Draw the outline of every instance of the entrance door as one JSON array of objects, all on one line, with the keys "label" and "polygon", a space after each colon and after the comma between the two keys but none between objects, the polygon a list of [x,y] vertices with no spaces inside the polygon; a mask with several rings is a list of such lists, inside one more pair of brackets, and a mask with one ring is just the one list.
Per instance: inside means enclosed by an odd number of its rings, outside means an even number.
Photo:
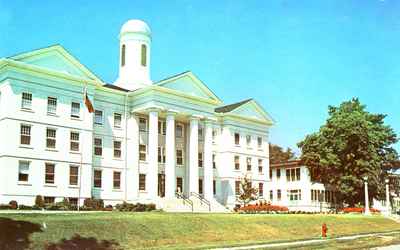
[{"label": "entrance door", "polygon": [[158,196],[163,197],[165,197],[165,174],[158,174]]}]

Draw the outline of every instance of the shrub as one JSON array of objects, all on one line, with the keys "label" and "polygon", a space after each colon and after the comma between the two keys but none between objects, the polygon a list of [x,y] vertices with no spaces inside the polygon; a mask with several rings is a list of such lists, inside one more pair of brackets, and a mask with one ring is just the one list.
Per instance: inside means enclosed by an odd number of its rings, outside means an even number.
[{"label": "shrub", "polygon": [[40,208],[44,208],[44,200],[42,196],[41,195],[37,195],[35,199],[35,207]]},{"label": "shrub", "polygon": [[120,204],[118,204],[115,206],[116,210],[126,212],[139,212],[152,211],[156,209],[156,208],[155,204],[147,204],[137,203],[135,204],[124,202]]},{"label": "shrub", "polygon": [[17,209],[18,208],[18,204],[17,201],[13,200],[12,199],[9,203],[10,207],[10,209]]},{"label": "shrub", "polygon": [[22,205],[22,204],[18,206],[18,209],[21,210],[33,210],[33,207],[32,206]]},{"label": "shrub", "polygon": [[91,210],[102,210],[104,207],[104,203],[102,199],[86,198],[84,201],[84,209]]},{"label": "shrub", "polygon": [[105,211],[113,211],[113,206],[112,205],[109,205],[105,206],[106,207],[102,210]]},{"label": "shrub", "polygon": [[8,204],[0,204],[0,210],[6,210],[11,209],[10,205]]},{"label": "shrub", "polygon": [[[344,208],[343,207],[342,212],[347,213],[363,213],[365,212],[365,208],[361,207],[346,207],[348,208]],[[372,208],[370,208],[370,212],[373,213],[379,213],[380,211],[380,210]]]},{"label": "shrub", "polygon": [[252,213],[266,212],[270,213],[282,212],[286,213],[290,211],[289,210],[287,207],[281,206],[272,205],[265,203],[264,204],[246,205],[248,206],[240,207],[238,210],[239,212]]}]

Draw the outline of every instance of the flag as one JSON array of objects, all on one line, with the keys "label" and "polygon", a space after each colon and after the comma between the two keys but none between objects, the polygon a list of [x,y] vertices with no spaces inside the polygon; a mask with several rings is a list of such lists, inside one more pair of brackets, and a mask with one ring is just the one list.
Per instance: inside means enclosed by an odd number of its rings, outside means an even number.
[{"label": "flag", "polygon": [[94,111],[93,105],[92,104],[88,96],[87,92],[87,88],[85,86],[84,93],[84,97],[83,95],[84,101],[84,103],[87,108],[89,113],[93,113]]}]

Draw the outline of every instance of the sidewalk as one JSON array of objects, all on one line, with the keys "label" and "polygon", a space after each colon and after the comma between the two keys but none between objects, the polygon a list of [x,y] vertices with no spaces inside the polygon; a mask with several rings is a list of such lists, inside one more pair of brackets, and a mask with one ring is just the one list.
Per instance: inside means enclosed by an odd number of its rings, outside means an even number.
[{"label": "sidewalk", "polygon": [[[370,237],[377,236],[382,236],[387,235],[396,234],[400,233],[400,231],[392,231],[394,232],[378,233],[364,234],[360,235],[344,236],[335,238],[325,239],[320,239],[308,240],[288,242],[253,245],[236,247],[218,248],[213,249],[216,250],[243,250],[252,249],[273,248],[297,247],[298,247],[316,244],[319,244],[335,240],[344,240],[342,241],[352,240],[360,238]],[[375,248],[381,250],[385,250],[400,249],[399,247],[393,246],[394,248]]]}]

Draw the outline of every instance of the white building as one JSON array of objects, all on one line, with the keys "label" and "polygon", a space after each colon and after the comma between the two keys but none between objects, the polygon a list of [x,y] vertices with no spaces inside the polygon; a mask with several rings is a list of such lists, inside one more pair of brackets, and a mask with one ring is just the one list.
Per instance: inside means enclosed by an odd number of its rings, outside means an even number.
[{"label": "white building", "polygon": [[[229,105],[224,104],[202,81],[189,71],[155,82],[150,79],[151,31],[143,21],[131,20],[123,25],[119,37],[120,64],[118,78],[114,84],[106,84],[62,47],[57,45],[0,59],[0,203],[7,203],[11,200],[17,200],[20,204],[33,205],[36,195],[42,195],[49,204],[67,197],[74,203],[89,197],[100,198],[107,204],[126,202],[153,202],[163,208],[168,200],[174,200],[177,189],[193,199],[200,194],[214,205],[216,201],[224,206],[231,207],[235,206],[237,181],[248,173],[254,185],[261,188],[262,195],[266,197],[269,168],[268,133],[273,121],[258,103],[251,99]],[[85,106],[82,96],[85,87],[89,97],[96,111],[90,114]]]},{"label": "white building", "polygon": [[304,211],[315,212],[326,211],[333,207],[334,201],[334,193],[330,188],[320,183],[312,181],[308,168],[300,164],[299,160],[295,160],[277,164],[271,164],[269,175],[271,182],[269,193],[267,198],[272,204],[277,205],[285,206],[289,208],[289,210],[296,211]]}]

